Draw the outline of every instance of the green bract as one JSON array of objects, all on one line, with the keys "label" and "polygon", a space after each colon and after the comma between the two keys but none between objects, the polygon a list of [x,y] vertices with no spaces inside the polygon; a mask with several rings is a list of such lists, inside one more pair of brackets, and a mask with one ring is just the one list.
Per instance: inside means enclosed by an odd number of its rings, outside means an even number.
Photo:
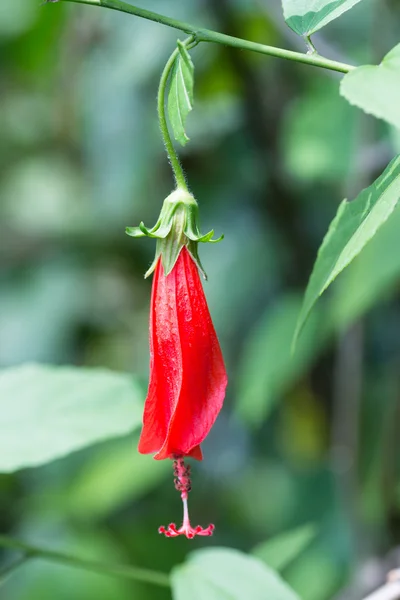
[{"label": "green bract", "polygon": [[208,242],[215,243],[223,240],[223,235],[217,239],[213,239],[214,229],[203,236],[200,232],[198,222],[198,205],[194,197],[187,190],[177,189],[168,196],[164,201],[159,218],[153,229],[147,229],[142,221],[138,227],[128,227],[125,232],[132,237],[149,237],[157,239],[156,253],[154,261],[144,277],[148,277],[154,270],[158,260],[161,256],[164,272],[166,276],[172,271],[181,250],[185,245],[205,278],[207,277],[199,259],[197,248],[198,242],[204,243]]}]

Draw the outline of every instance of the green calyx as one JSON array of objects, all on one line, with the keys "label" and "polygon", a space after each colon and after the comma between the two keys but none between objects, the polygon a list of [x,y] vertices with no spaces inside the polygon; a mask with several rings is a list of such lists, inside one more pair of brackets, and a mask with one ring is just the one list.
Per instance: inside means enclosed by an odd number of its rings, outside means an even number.
[{"label": "green calyx", "polygon": [[214,229],[204,235],[200,233],[198,222],[198,205],[195,199],[188,191],[178,188],[165,199],[162,208],[159,218],[153,229],[147,229],[142,221],[138,227],[126,227],[126,233],[133,237],[148,237],[157,239],[156,253],[154,261],[144,277],[148,277],[154,270],[158,260],[161,256],[165,276],[171,272],[183,247],[186,247],[205,279],[207,277],[199,259],[197,246],[199,242],[204,243],[217,243],[223,239],[223,235],[217,239],[213,239]]}]

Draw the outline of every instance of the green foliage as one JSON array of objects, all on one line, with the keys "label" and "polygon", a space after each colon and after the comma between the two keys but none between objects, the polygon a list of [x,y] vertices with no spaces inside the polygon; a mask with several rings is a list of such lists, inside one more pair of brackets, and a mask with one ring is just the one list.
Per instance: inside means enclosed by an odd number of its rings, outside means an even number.
[{"label": "green foliage", "polygon": [[0,587],[5,584],[8,580],[18,569],[29,561],[29,557],[23,557],[19,559],[16,559],[12,562],[10,562],[1,570],[0,575]]},{"label": "green foliage", "polygon": [[351,169],[354,152],[355,126],[355,111],[337,92],[337,82],[318,79],[297,99],[286,113],[286,117],[283,127],[283,143],[285,166],[289,174],[302,182],[320,183],[333,182],[346,179]]},{"label": "green foliage", "polygon": [[399,281],[400,271],[400,207],[397,206],[392,215],[383,225],[368,244],[343,273],[336,283],[330,306],[330,311],[333,323],[343,329],[377,304],[383,298],[387,298],[389,293],[396,289]]},{"label": "green foliage", "polygon": [[173,132],[175,138],[183,147],[189,140],[185,130],[187,117],[193,108],[194,94],[194,66],[190,56],[184,44],[178,40],[178,46],[179,52],[176,58],[171,77],[170,86],[168,97],[168,113]]},{"label": "green foliage", "polygon": [[214,548],[193,552],[186,563],[173,569],[171,578],[174,600],[184,600],[189,597],[193,600],[220,600],[225,597],[234,600],[241,600],[245,598],[249,600],[262,600],[268,597],[278,600],[299,600],[297,595],[280,578],[275,572],[257,559],[235,550],[224,548]]},{"label": "green foliage", "polygon": [[350,103],[362,109],[367,113],[384,120],[396,127],[400,128],[400,43],[385,56],[380,65],[376,66],[370,65],[359,67],[345,75],[340,86],[340,92]]},{"label": "green foliage", "polygon": [[252,553],[267,564],[272,568],[278,571],[285,569],[298,555],[302,553],[307,546],[315,539],[318,530],[314,524],[308,524],[286,532],[284,532],[258,545],[254,548]]},{"label": "green foliage", "polygon": [[0,472],[11,472],[27,467],[38,466],[105,439],[125,435],[141,424],[142,392],[132,377],[124,374],[113,373],[107,370],[37,365],[26,365],[5,370],[0,373],[0,400],[1,406],[0,427],[2,431],[0,446]]},{"label": "green foliage", "polygon": [[297,323],[294,339],[294,344],[312,308],[317,300],[335,279],[352,261],[364,248],[394,211],[400,198],[400,156],[397,156],[388,166],[383,173],[370,187],[363,190],[354,201],[344,200],[339,207],[337,214],[332,222],[321,246],[306,291],[303,305]]},{"label": "green foliage", "polygon": [[170,473],[170,464],[166,461],[154,461],[151,456],[140,455],[137,451],[137,440],[131,437],[116,441],[94,450],[93,454],[77,472],[65,498],[65,509],[77,518],[87,521],[98,520],[119,509],[128,503],[132,503],[146,495],[162,483]]},{"label": "green foliage", "polygon": [[[140,597],[141,586],[135,582],[130,582],[123,578],[111,577],[97,574],[82,568],[71,568],[64,565],[37,559],[31,559],[4,584],[4,597],[19,600],[30,600],[34,599],[51,600],[56,597],[60,600],[68,600],[71,596],[71,589],[76,600],[95,600],[100,597],[105,600],[128,600],[134,595]],[[42,529],[36,523],[31,534],[37,538],[41,538],[43,545],[48,548],[56,546],[55,538],[62,547],[67,548],[71,555],[80,556],[87,556],[96,561],[101,561],[105,563],[113,561],[122,563],[126,562],[123,549],[118,545],[106,531],[100,533],[89,529],[71,532],[66,531],[63,527]]]},{"label": "green foliage", "polygon": [[35,22],[37,15],[37,11],[32,3],[26,0],[15,0],[11,11],[6,3],[2,3],[0,7],[0,36],[5,38],[17,36],[29,30]]},{"label": "green foliage", "polygon": [[[148,311],[151,282],[142,278],[154,255],[153,244],[130,244],[123,234],[125,223],[154,222],[172,183],[156,118],[155,85],[178,36],[173,29],[119,12],[60,2],[43,6],[31,0],[0,1],[1,86],[0,93],[0,368],[31,362],[78,365],[80,399],[70,396],[75,388],[70,377],[58,395],[53,385],[41,388],[40,402],[22,367],[20,381],[24,391],[2,396],[0,463],[19,470],[0,475],[0,507],[3,534],[75,557],[101,561],[96,573],[34,559],[1,581],[0,596],[10,600],[126,600],[172,600],[167,576],[174,569],[174,594],[217,600],[279,597],[279,593],[304,600],[328,600],[342,596],[350,581],[364,579],[354,566],[364,560],[359,531],[377,565],[400,541],[397,524],[400,514],[397,416],[399,336],[400,206],[386,219],[378,207],[369,218],[374,234],[340,274],[328,297],[314,308],[292,357],[289,348],[301,302],[299,294],[306,284],[320,242],[346,189],[360,189],[375,179],[400,148],[397,130],[365,117],[338,94],[338,79],[318,69],[210,43],[200,43],[196,52],[196,110],[190,114],[190,153],[182,156],[188,182],[199,203],[202,225],[227,233],[224,244],[200,249],[209,280],[204,287],[231,378],[225,408],[204,446],[204,462],[192,464],[193,488],[189,503],[193,523],[216,523],[215,538],[192,541],[160,539],[157,526],[181,519],[181,505],[172,480],[171,463],[137,455],[136,444],[148,371]],[[187,2],[179,8],[175,0],[148,0],[145,7],[276,47],[292,48],[268,2]],[[388,49],[398,43],[399,2],[379,6],[379,28],[372,2],[365,2],[319,34],[318,51],[354,65],[380,59],[379,39]],[[393,124],[398,123],[397,47],[380,67],[360,67],[344,78],[343,89],[357,84],[358,103]],[[193,64],[181,47],[170,87],[175,137],[186,143],[187,108],[193,104]],[[346,2],[304,2],[285,2],[301,35],[309,35],[351,6]],[[212,550],[212,543],[253,550],[266,564],[236,550]],[[136,565],[154,572],[146,584],[133,578]],[[355,344],[348,327],[355,319],[366,349]],[[350,351],[358,366],[343,375],[340,366]],[[13,557],[2,551],[0,570],[6,574]],[[353,224],[349,203],[340,225],[346,230]],[[100,364],[115,372],[100,370],[101,389],[91,386]],[[201,544],[211,549],[190,557],[186,553]],[[108,577],[114,565],[131,565],[116,571],[127,576]],[[24,465],[43,462],[41,468],[19,471]],[[386,200],[397,187],[397,178],[384,193]],[[53,366],[44,374],[57,376],[64,370]],[[328,335],[342,329],[340,345]],[[326,60],[298,53],[300,60]],[[270,569],[282,570],[285,584]],[[351,386],[351,396],[337,392]]]},{"label": "green foliage", "polygon": [[326,339],[327,330],[321,314],[316,314],[310,323],[299,342],[299,346],[295,353],[291,354],[291,341],[302,302],[302,296],[293,294],[288,294],[277,299],[274,307],[269,307],[261,321],[257,323],[247,339],[242,356],[242,360],[238,374],[238,385],[236,410],[241,419],[253,426],[260,426],[282,395],[291,388],[312,363]]},{"label": "green foliage", "polygon": [[299,35],[308,37],[309,36],[357,4],[361,0],[282,0],[284,15],[287,24]]},{"label": "green foliage", "polygon": [[[333,558],[333,553],[329,551],[326,545],[313,544],[290,566],[285,574],[285,578],[291,586],[299,595],[302,600],[332,600],[335,594],[335,590],[342,584],[341,580],[341,571],[340,566]],[[330,544],[334,544],[333,540]]]}]

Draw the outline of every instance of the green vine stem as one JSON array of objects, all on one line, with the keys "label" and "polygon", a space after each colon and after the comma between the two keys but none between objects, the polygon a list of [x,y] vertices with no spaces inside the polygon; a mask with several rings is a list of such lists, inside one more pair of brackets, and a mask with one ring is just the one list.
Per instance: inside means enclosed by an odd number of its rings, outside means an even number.
[{"label": "green vine stem", "polygon": [[36,547],[8,537],[0,535],[0,546],[7,549],[22,552],[25,559],[35,558],[39,558],[73,567],[79,568],[101,574],[117,577],[122,577],[156,585],[164,587],[170,587],[170,583],[169,576],[164,573],[147,569],[129,566],[119,565],[112,565],[96,561],[82,559],[71,555]]},{"label": "green vine stem", "polygon": [[[347,73],[355,68],[354,66],[332,60],[316,55],[305,54],[262,44],[223,34],[209,29],[199,28],[191,24],[180,21],[149,10],[143,9],[119,0],[60,0],[65,2],[71,2],[103,7],[133,15],[165,25],[182,31],[188,34],[194,35],[197,42],[212,42],[241,49],[302,63],[343,73]],[[57,2],[58,0],[47,0],[51,2]]]},{"label": "green vine stem", "polygon": [[311,36],[305,36],[304,39],[306,43],[308,49],[307,54],[310,55],[317,54],[317,52],[316,48],[313,43],[311,39]]},{"label": "green vine stem", "polygon": [[[168,60],[161,76],[158,92],[158,113],[159,123],[165,146],[174,175],[177,187],[186,191],[188,191],[185,176],[169,132],[165,109],[166,100],[165,98],[168,81],[176,59],[179,53],[179,48],[176,48]],[[185,47],[193,47],[195,40],[194,36],[191,36],[184,41]]]}]

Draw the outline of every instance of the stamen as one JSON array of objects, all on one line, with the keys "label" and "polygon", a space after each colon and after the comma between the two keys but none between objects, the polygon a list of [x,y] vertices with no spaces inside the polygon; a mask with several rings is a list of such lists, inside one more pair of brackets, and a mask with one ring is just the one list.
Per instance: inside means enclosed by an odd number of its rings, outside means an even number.
[{"label": "stamen", "polygon": [[193,539],[196,535],[205,536],[212,536],[215,527],[212,523],[208,527],[203,528],[199,525],[193,528],[190,523],[188,507],[188,494],[191,490],[190,465],[186,466],[182,457],[178,457],[174,461],[173,465],[174,469],[174,483],[175,487],[181,494],[183,505],[183,521],[182,525],[178,530],[174,523],[170,523],[167,528],[161,526],[158,530],[160,534],[163,534],[167,537],[176,537],[180,535],[184,535],[189,539]]}]

